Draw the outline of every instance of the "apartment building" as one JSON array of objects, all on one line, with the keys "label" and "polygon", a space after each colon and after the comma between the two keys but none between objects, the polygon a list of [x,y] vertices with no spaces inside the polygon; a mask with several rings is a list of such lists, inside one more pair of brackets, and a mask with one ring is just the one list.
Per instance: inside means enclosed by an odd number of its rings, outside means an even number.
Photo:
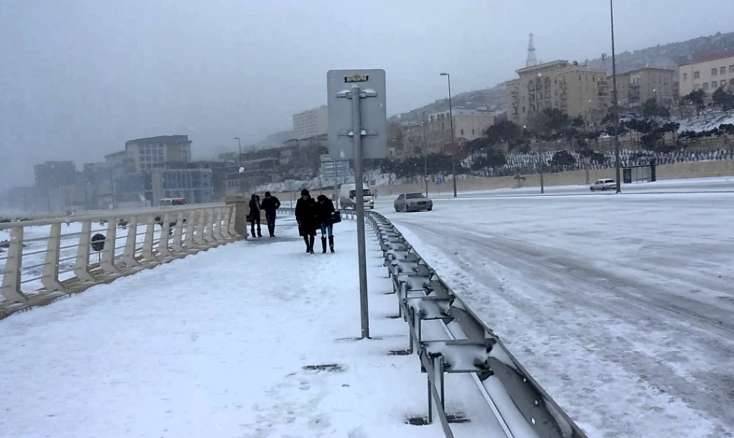
[{"label": "apartment building", "polygon": [[[467,141],[473,140],[482,136],[487,129],[494,124],[496,113],[494,112],[471,109],[457,108],[453,110],[453,118],[454,136],[457,146]],[[452,141],[450,111],[432,113],[427,115],[425,135],[427,136],[428,153],[449,152]],[[414,129],[418,134],[418,128]]]},{"label": "apartment building", "polygon": [[729,56],[713,55],[711,56],[703,57],[693,63],[681,65],[679,69],[680,96],[685,96],[695,90],[701,89],[708,94],[712,94],[719,88],[727,88],[734,91],[734,56]]},{"label": "apartment building", "polygon": [[328,107],[325,105],[292,115],[293,125],[293,138],[300,140],[317,136],[327,134],[328,130]]},{"label": "apartment building", "polygon": [[517,70],[518,78],[507,83],[507,90],[510,103],[508,118],[519,125],[526,125],[533,116],[548,108],[556,108],[572,117],[580,116],[588,123],[597,123],[605,116],[610,105],[610,85],[605,71],[565,60],[559,60],[531,66]]},{"label": "apartment building", "polygon": [[645,102],[652,98],[656,100],[659,105],[666,107],[672,107],[674,100],[674,85],[676,74],[675,70],[655,67],[646,67],[617,75],[617,81],[618,99],[620,107],[627,108],[638,108]]},{"label": "apartment building", "polygon": [[191,142],[187,135],[169,135],[167,136],[159,136],[147,138],[141,138],[127,141],[125,145],[126,158],[131,161],[134,172],[145,172],[164,167],[165,163],[177,162],[182,164],[191,160]]}]

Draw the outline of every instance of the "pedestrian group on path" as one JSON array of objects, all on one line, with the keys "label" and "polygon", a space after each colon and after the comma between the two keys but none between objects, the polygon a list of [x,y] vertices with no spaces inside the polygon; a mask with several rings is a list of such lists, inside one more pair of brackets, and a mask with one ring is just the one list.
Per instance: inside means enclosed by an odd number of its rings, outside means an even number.
[{"label": "pedestrian group on path", "polygon": [[[302,236],[306,245],[306,252],[314,255],[314,245],[317,228],[321,230],[322,253],[327,253],[327,238],[329,247],[331,253],[335,253],[334,244],[333,225],[341,221],[340,211],[336,210],[331,199],[321,193],[315,201],[311,196],[308,190],[302,189],[301,195],[296,204],[295,213],[300,236]],[[249,213],[247,218],[251,225],[251,235],[258,238],[262,237],[260,224],[261,210],[265,211],[267,224],[270,237],[275,237],[275,229],[276,211],[281,205],[279,199],[266,191],[262,203],[258,194],[252,194],[249,204]]]}]

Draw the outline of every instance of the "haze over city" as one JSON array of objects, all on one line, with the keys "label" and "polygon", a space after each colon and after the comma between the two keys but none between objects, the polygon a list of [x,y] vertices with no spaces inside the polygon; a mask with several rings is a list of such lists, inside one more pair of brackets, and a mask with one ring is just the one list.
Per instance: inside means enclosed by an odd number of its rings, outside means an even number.
[{"label": "haze over city", "polygon": [[[394,114],[445,97],[445,84],[437,73],[451,70],[456,93],[488,87],[512,78],[525,61],[528,33],[535,33],[538,59],[591,59],[610,52],[608,4],[603,1],[424,1],[350,3],[331,1],[244,2],[240,1],[134,1],[115,4],[95,1],[35,2],[4,0],[0,6],[0,50],[5,58],[0,73],[0,153],[6,166],[0,174],[0,186],[31,183],[33,162],[68,159],[78,162],[99,160],[106,154],[122,148],[127,139],[164,134],[187,134],[192,139],[194,157],[206,157],[235,148],[232,138],[237,135],[248,145],[272,133],[290,128],[290,114],[325,103],[325,72],[331,68],[358,67],[385,68],[388,79],[388,114]],[[728,30],[733,5],[730,1],[619,0],[616,5],[618,51],[632,50]]]}]

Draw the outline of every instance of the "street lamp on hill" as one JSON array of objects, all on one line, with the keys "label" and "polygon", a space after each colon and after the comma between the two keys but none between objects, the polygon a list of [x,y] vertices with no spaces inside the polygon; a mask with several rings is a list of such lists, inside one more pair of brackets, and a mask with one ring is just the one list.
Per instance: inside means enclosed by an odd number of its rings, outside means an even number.
[{"label": "street lamp on hill", "polygon": [[450,127],[451,131],[452,161],[453,195],[455,199],[457,196],[456,171],[456,159],[455,152],[456,144],[454,128],[451,85],[450,73],[443,72],[439,75],[447,77],[448,93],[449,107]]}]

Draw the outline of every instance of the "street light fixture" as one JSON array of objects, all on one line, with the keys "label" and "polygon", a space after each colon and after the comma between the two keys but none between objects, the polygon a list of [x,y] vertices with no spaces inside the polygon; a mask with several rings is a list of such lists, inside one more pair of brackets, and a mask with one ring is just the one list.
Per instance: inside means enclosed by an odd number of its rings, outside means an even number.
[{"label": "street light fixture", "polygon": [[[448,92],[450,125],[451,133],[452,148],[456,148],[456,142],[455,137],[453,115],[452,97],[451,88],[450,73],[443,72],[439,75],[447,77]],[[456,171],[456,163],[455,150],[452,153],[452,168],[453,190],[453,195],[455,199],[457,196]]]},{"label": "street light fixture", "polygon": [[620,123],[619,116],[616,67],[615,39],[614,32],[614,9],[613,0],[610,1],[611,40],[612,46],[612,66],[613,72],[612,76],[613,86],[613,109],[615,126],[614,139],[615,150],[616,186],[616,193],[621,193],[621,165],[619,141],[619,131]]},{"label": "street light fixture", "polygon": [[238,146],[238,152],[237,161],[238,165],[240,164],[241,160],[241,153],[242,155],[241,146],[241,141],[240,137],[235,137],[232,139],[237,140]]}]

